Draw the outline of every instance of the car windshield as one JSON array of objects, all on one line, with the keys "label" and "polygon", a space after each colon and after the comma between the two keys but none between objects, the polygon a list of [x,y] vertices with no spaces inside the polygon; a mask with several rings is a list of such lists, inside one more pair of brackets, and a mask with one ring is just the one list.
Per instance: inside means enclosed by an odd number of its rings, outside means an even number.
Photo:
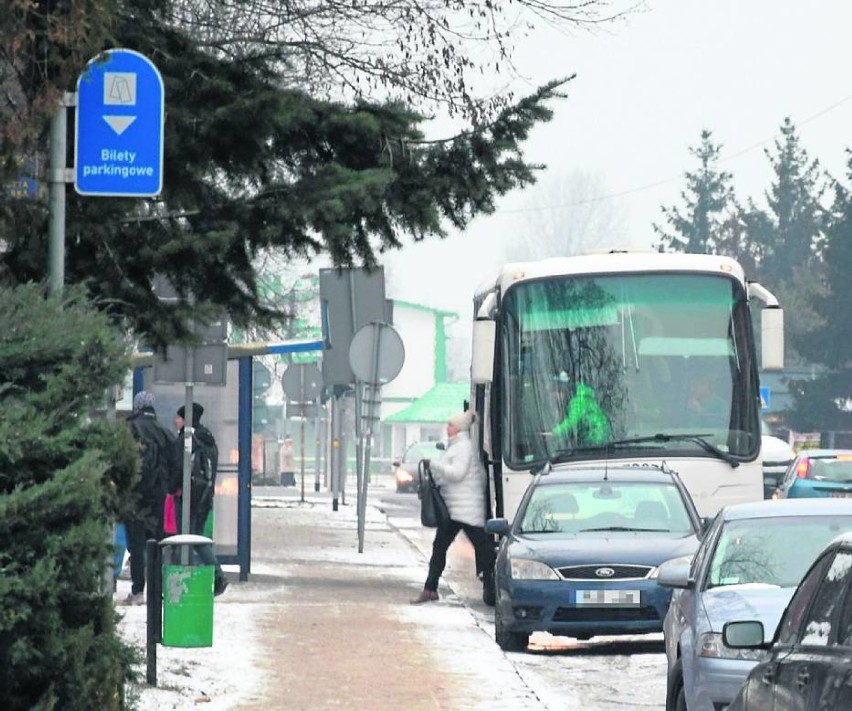
[{"label": "car windshield", "polygon": [[826,457],[818,457],[810,459],[810,477],[815,480],[819,480],[837,482],[852,482],[852,453]]},{"label": "car windshield", "polygon": [[852,528],[852,516],[789,516],[735,520],[725,523],[714,553],[708,576],[707,587],[712,587],[747,584],[765,584],[787,587],[796,586],[820,551],[837,535]]},{"label": "car windshield", "polygon": [[539,485],[533,490],[527,504],[520,513],[519,533],[547,533],[566,532],[579,535],[592,535],[607,531],[646,532],[661,532],[684,536],[695,532],[685,503],[678,488],[672,484],[648,482],[616,482],[603,480],[598,482],[574,482]]},{"label": "car windshield", "polygon": [[425,458],[432,459],[440,458],[443,453],[437,447],[434,441],[429,443],[420,443],[412,445],[406,451],[403,461],[407,465],[413,465],[416,467],[420,460]]}]

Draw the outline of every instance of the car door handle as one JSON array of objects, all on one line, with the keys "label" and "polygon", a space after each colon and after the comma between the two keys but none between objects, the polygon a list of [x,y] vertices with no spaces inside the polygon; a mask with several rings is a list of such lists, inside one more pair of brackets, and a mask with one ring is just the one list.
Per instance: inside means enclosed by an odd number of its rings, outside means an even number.
[{"label": "car door handle", "polygon": [[809,684],[810,679],[809,672],[805,669],[796,674],[796,683],[797,687],[801,690]]},{"label": "car door handle", "polygon": [[774,668],[770,667],[765,670],[761,678],[761,681],[763,684],[770,685],[773,683],[774,677]]}]

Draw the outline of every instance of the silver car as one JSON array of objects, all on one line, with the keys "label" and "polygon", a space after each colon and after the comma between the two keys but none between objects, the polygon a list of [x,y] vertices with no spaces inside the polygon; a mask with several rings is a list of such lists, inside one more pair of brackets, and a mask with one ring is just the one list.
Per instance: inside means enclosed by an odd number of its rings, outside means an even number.
[{"label": "silver car", "polygon": [[801,578],[824,547],[839,534],[852,529],[852,500],[800,500],[766,501],[728,506],[720,511],[691,562],[680,560],[667,561],[659,568],[658,583],[675,589],[663,626],[668,667],[666,711],[719,711],[732,701],[749,672],[766,652],[754,649],[731,649],[723,644],[722,633],[725,622],[747,619],[761,621],[765,629],[772,633]]}]

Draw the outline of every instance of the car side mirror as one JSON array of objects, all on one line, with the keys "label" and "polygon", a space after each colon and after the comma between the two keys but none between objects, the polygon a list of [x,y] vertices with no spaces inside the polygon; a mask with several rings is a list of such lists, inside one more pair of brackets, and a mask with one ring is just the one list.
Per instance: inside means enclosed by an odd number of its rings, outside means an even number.
[{"label": "car side mirror", "polygon": [[666,587],[685,589],[692,587],[693,583],[689,576],[690,568],[690,563],[680,558],[667,561],[661,564],[658,569],[656,580],[659,585]]},{"label": "car side mirror", "polygon": [[442,442],[438,442],[435,446],[437,450],[443,451],[446,449],[446,445]]},{"label": "car side mirror", "polygon": [[764,642],[764,629],[763,624],[759,621],[732,621],[724,624],[722,632],[723,642],[726,646],[735,649],[766,649],[769,645]]},{"label": "car side mirror", "polygon": [[496,518],[487,520],[485,524],[485,532],[493,535],[504,536],[510,531],[510,524],[506,518]]},{"label": "car side mirror", "polygon": [[396,459],[392,461],[392,466],[397,467],[401,466],[401,460]]}]

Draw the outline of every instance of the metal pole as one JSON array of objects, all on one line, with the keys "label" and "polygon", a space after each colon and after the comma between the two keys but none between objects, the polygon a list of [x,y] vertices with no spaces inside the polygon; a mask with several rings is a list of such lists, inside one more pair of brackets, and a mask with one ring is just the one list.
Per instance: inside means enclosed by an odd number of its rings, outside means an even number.
[{"label": "metal pole", "polygon": [[366,477],[363,466],[363,444],[364,428],[362,423],[365,393],[365,387],[362,382],[356,381],[355,388],[355,434],[356,456],[356,515],[359,546],[361,552],[363,535],[362,531],[363,525],[361,514],[362,491]]},{"label": "metal pole", "polygon": [[[363,473],[363,468],[361,432],[362,396],[361,388],[357,380],[354,387],[355,409],[354,427],[355,431],[356,471],[356,483],[358,495],[360,496],[361,484],[361,480]],[[348,273],[350,292],[350,299],[353,331],[353,335],[358,331],[357,308],[357,302],[355,296],[355,273],[350,269]]]},{"label": "metal pole", "polygon": [[[305,499],[305,424],[306,418],[303,411],[303,416],[301,417],[300,438],[300,457],[301,463],[300,467],[301,479],[301,502],[304,503]],[[306,407],[306,403],[302,403],[302,408]]]},{"label": "metal pole", "polygon": [[238,507],[238,554],[240,565],[239,581],[247,582],[251,567],[251,469],[252,399],[252,356],[239,358],[238,425],[238,476],[239,484]]},{"label": "metal pole", "polygon": [[341,504],[346,505],[346,480],[348,472],[348,430],[346,426],[348,419],[348,414],[350,406],[350,398],[344,397],[341,398],[339,413],[341,421],[339,431],[339,440],[340,458],[338,464],[338,482]]},{"label": "metal pole", "polygon": [[330,476],[330,460],[331,456],[330,452],[331,414],[331,402],[326,402],[324,415],[322,419],[322,463],[323,485],[329,489],[331,485]]},{"label": "metal pole", "polygon": [[299,375],[300,381],[299,396],[301,413],[300,422],[300,461],[301,491],[300,502],[305,503],[305,409],[306,405],[305,370],[304,364],[299,364]]},{"label": "metal pole", "polygon": [[315,452],[315,471],[314,492],[320,492],[320,482],[321,460],[322,453],[321,440],[322,436],[321,432],[322,414],[321,406],[317,398],[317,415],[314,424]]},{"label": "metal pole", "polygon": [[340,405],[338,395],[333,395],[331,399],[331,437],[329,457],[330,465],[330,474],[332,494],[332,511],[338,511],[338,503],[340,488],[340,478],[339,474],[340,470],[341,451],[340,444],[341,420]]},{"label": "metal pole", "polygon": [[[181,533],[185,535],[191,533],[191,483],[192,449],[194,429],[193,424],[193,383],[187,382],[185,389],[185,398],[183,456],[182,499],[181,513],[182,517],[181,526]],[[187,378],[191,378],[193,371],[193,348],[186,348],[186,354]],[[189,565],[190,550],[188,546],[181,546],[181,565]]]},{"label": "metal pole", "polygon": [[162,621],[161,617],[162,589],[162,567],[159,546],[156,540],[150,538],[146,543],[146,576],[148,584],[146,607],[146,625],[147,629],[146,642],[147,659],[146,672],[147,683],[151,686],[157,687],[157,643],[161,641]]},{"label": "metal pole", "polygon": [[48,259],[48,291],[52,296],[61,293],[64,283],[65,241],[66,174],[67,124],[67,104],[68,98],[66,94],[61,105],[51,118],[49,141],[49,154],[50,158],[48,178],[49,186]]},{"label": "metal pole", "polygon": [[358,509],[358,526],[359,544],[358,553],[363,552],[365,532],[366,505],[368,486],[368,477],[370,462],[372,434],[374,423],[378,418],[377,406],[380,399],[381,389],[379,381],[379,368],[380,346],[383,324],[375,323],[373,329],[372,360],[370,374],[370,383],[365,385],[366,405],[365,420],[366,424],[364,450],[364,472],[362,484],[362,488],[359,492]]}]

